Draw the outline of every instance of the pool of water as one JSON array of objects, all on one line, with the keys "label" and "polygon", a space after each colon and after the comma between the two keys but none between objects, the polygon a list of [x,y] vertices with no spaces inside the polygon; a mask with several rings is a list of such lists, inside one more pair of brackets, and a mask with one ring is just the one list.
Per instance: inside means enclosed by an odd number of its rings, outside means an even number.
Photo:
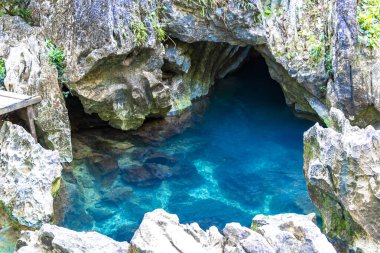
[{"label": "pool of water", "polygon": [[159,208],[178,215],[182,223],[198,222],[203,229],[215,224],[221,230],[227,222],[238,222],[249,227],[254,214],[274,214],[287,212],[308,213],[315,210],[308,196],[302,169],[302,134],[314,123],[294,117],[291,108],[286,106],[282,92],[278,84],[270,78],[265,63],[256,59],[237,72],[218,82],[207,99],[199,102],[201,107],[188,113],[186,118],[170,124],[150,123],[155,125],[144,132],[125,133],[107,128],[80,132],[74,135],[75,161],[71,166],[65,169],[64,176],[65,183],[58,199],[56,220],[58,224],[76,230],[95,230],[120,241],[130,240],[146,212]]}]

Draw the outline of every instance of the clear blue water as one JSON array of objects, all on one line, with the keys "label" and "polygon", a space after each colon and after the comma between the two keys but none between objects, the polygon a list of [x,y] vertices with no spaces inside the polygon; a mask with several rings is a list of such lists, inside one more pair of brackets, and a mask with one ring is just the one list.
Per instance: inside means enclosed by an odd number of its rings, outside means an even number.
[{"label": "clear blue water", "polygon": [[[201,113],[193,112],[190,126],[184,132],[162,141],[146,142],[143,138],[121,134],[110,134],[108,130],[101,130],[125,145],[116,152],[114,146],[105,141],[88,144],[93,150],[92,157],[76,160],[72,171],[68,170],[64,173],[66,193],[66,198],[59,224],[75,230],[95,230],[120,241],[130,240],[146,212],[161,208],[178,215],[182,223],[198,222],[203,229],[215,224],[221,230],[227,222],[239,222],[243,225],[249,226],[254,215],[261,213],[266,214],[274,214],[287,212],[308,213],[315,210],[309,199],[302,169],[302,134],[314,123],[294,117],[291,108],[286,106],[282,92],[278,84],[270,79],[266,66],[262,61],[256,61],[248,64],[236,73],[217,83],[210,95],[207,106]],[[81,141],[85,142],[97,134],[88,133]],[[159,135],[151,131],[145,137]],[[128,143],[134,146],[129,148]],[[81,151],[86,149],[80,146]]]}]

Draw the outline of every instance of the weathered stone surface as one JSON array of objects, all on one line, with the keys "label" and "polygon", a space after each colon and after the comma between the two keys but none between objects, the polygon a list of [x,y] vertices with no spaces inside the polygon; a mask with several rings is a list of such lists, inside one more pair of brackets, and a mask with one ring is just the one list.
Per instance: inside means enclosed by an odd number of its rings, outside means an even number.
[{"label": "weathered stone surface", "polygon": [[108,237],[95,232],[76,232],[71,230],[48,224],[44,224],[40,230],[34,232],[32,231],[23,231],[17,245],[16,253],[43,253],[64,252],[87,253],[101,253],[105,252],[110,253],[128,253],[129,245],[127,242],[117,242]]},{"label": "weathered stone surface", "polygon": [[219,43],[201,42],[189,44],[177,41],[175,45],[166,45],[165,58],[165,62],[163,70],[167,72],[168,84],[170,89],[171,105],[170,115],[177,115],[183,113],[184,110],[191,106],[194,99],[207,95],[211,87],[214,83],[216,79],[222,78],[230,72],[238,68],[249,53],[250,47],[242,48],[224,43]]},{"label": "weathered stone surface", "polygon": [[9,214],[21,224],[27,226],[35,227],[50,221],[53,215],[53,196],[59,188],[59,185],[62,167],[59,161],[59,154],[55,151],[46,150],[36,143],[32,136],[24,129],[18,125],[14,125],[9,122],[5,122],[0,131],[0,200],[7,210],[9,210]]},{"label": "weathered stone surface", "polygon": [[219,233],[216,227],[212,227],[208,230],[204,231],[195,223],[183,225],[179,223],[177,215],[169,214],[162,209],[158,209],[145,215],[143,221],[132,239],[131,244],[142,252],[195,252],[254,253],[295,252],[335,253],[335,250],[313,221],[315,214],[306,215],[286,214],[274,216],[267,216],[259,215],[254,218],[253,222],[253,226],[256,231],[243,227],[237,223],[233,223],[227,224],[223,230],[223,235]]},{"label": "weathered stone surface", "polygon": [[231,223],[227,224],[223,230],[223,234],[225,235],[225,243],[223,252],[227,253],[231,253],[235,252],[242,253],[249,252],[272,253],[276,252],[274,249],[263,236],[256,232],[248,228],[242,226],[238,223]]},{"label": "weathered stone surface", "polygon": [[29,26],[21,18],[17,17],[4,16],[0,18],[0,57],[6,60],[6,74],[5,85],[8,91],[30,95],[39,95],[43,98],[42,102],[34,106],[36,126],[44,146],[58,151],[62,161],[72,161],[71,140],[71,133],[68,115],[64,100],[57,79],[57,72],[53,66],[49,63],[48,54],[44,39],[39,28]]},{"label": "weathered stone surface", "polygon": [[[288,103],[300,112],[317,114],[322,117],[309,102],[314,101],[329,108],[333,106],[342,109],[351,121],[359,125],[376,124],[380,121],[377,73],[380,49],[369,49],[358,42],[359,32],[356,16],[357,3],[349,0],[319,1],[297,0],[268,2],[231,0],[205,4],[194,1],[167,0],[161,1],[123,1],[111,2],[103,0],[91,2],[32,0],[30,4],[36,24],[40,25],[43,33],[65,49],[66,54],[67,70],[71,90],[80,98],[88,113],[98,113],[103,120],[109,121],[112,126],[123,129],[137,128],[148,117],[163,117],[171,109],[171,114],[181,113],[190,104],[190,100],[207,93],[215,77],[216,66],[226,65],[230,58],[221,56],[227,52],[236,50],[237,46],[253,46],[266,58],[272,77],[281,84]],[[140,21],[145,25],[147,34],[145,42],[137,48],[132,25]],[[161,24],[171,37],[166,43],[165,56],[161,44],[155,37],[155,26]],[[169,76],[161,74],[163,57],[169,63],[169,69],[178,74]],[[178,42],[178,49],[171,45],[179,40],[185,42],[189,48],[200,42],[205,48],[197,46],[188,53]],[[235,45],[218,51],[219,42]]]},{"label": "weathered stone surface", "polygon": [[370,124],[374,125],[380,122],[380,51],[379,47],[369,48],[364,45],[359,39],[360,33],[360,28],[357,19],[357,6],[359,2],[351,0],[335,0],[335,10],[333,13],[334,29],[335,33],[332,42],[332,49],[334,72],[334,82],[329,85],[327,91],[327,103],[332,107],[340,109],[346,116],[349,119],[359,126],[364,127]]},{"label": "weathered stone surface", "polygon": [[198,225],[194,223],[190,225],[183,225],[179,223],[178,216],[167,213],[161,209],[145,214],[142,223],[131,240],[131,244],[143,252],[149,253],[150,252],[161,253],[181,252],[185,253],[196,252],[222,252],[223,240],[223,236],[218,231],[216,227],[212,227],[206,231],[201,230]]},{"label": "weathered stone surface", "polygon": [[308,185],[310,196],[321,212],[323,219],[325,232],[334,238],[348,242],[350,246],[361,249],[365,252],[377,252],[380,246],[380,171],[379,167],[380,161],[380,131],[375,130],[371,125],[364,129],[352,127],[342,112],[336,109],[331,109],[330,113],[331,121],[331,128],[323,128],[317,124],[304,134],[304,172]]},{"label": "weathered stone surface", "polygon": [[336,251],[331,244],[316,225],[316,215],[314,214],[305,215],[293,214],[281,214],[270,216],[258,215],[253,218],[252,228],[266,239],[276,252],[287,252],[291,253],[295,252],[324,253],[335,253]]}]

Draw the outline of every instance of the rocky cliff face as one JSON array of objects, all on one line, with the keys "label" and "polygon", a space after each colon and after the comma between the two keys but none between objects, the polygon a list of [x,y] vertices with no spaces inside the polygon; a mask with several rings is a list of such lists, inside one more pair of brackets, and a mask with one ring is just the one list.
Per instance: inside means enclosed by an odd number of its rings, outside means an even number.
[{"label": "rocky cliff face", "polygon": [[0,20],[0,58],[6,59],[6,74],[5,85],[7,90],[22,94],[33,95],[39,95],[43,98],[42,102],[35,106],[35,119],[36,125],[40,139],[46,147],[56,150],[60,153],[62,161],[72,161],[71,142],[71,135],[70,124],[66,108],[57,77],[57,72],[54,67],[50,64],[47,55],[47,49],[45,45],[45,40],[39,28],[32,27],[25,23],[21,18],[17,17],[3,16]]},{"label": "rocky cliff face", "polygon": [[59,161],[59,156],[57,152],[46,150],[36,143],[32,136],[21,127],[6,121],[1,128],[0,133],[0,201],[10,217],[22,225],[32,227],[37,227],[45,223],[50,221],[53,215],[53,196],[59,189],[59,185],[62,167]]},{"label": "rocky cliff face", "polygon": [[[48,37],[64,48],[70,89],[80,98],[87,112],[99,114],[101,118],[117,128],[128,129],[139,127],[146,117],[164,117],[168,111],[179,112],[190,105],[191,98],[207,94],[210,85],[217,76],[217,66],[235,65],[230,60],[238,47],[254,46],[266,58],[272,77],[280,83],[288,103],[300,112],[318,114],[322,117],[310,101],[317,101],[327,109],[333,106],[342,110],[357,125],[376,124],[379,120],[379,107],[376,72],[378,50],[366,48],[359,40],[360,34],[356,16],[357,4],[346,0],[322,1],[257,1],[233,0],[218,2],[175,1],[170,0],[154,1],[120,1],[112,4],[106,1],[86,3],[64,0],[60,1],[32,0],[30,6],[34,13],[34,19]],[[186,69],[177,69],[176,75],[168,75],[161,73],[165,66],[162,60],[177,57],[186,58]],[[207,57],[208,69],[202,69],[195,79],[177,77],[179,72],[184,72],[190,66],[198,66],[197,73]],[[196,46],[191,50],[194,42],[209,42],[208,49]],[[165,31],[172,38],[161,44]],[[219,43],[226,43],[232,46],[220,48]],[[177,56],[169,48],[176,48]],[[204,72],[210,75],[199,78]]]},{"label": "rocky cliff face", "polygon": [[323,128],[317,124],[304,134],[304,172],[307,182],[311,198],[321,212],[325,231],[331,237],[348,242],[353,247],[369,252],[377,252],[380,247],[380,239],[379,235],[380,225],[380,177],[379,173],[380,155],[380,131],[375,130],[372,126],[362,129],[351,126],[349,122],[339,110],[332,109],[330,113],[331,117],[331,128]]},{"label": "rocky cliff face", "polygon": [[[325,121],[325,112],[332,106],[341,109],[352,122],[361,126],[379,122],[379,106],[376,73],[378,48],[369,49],[359,41],[360,33],[356,15],[357,4],[345,0],[323,1],[271,1],[267,2],[238,0],[198,3],[194,1],[120,1],[113,3],[104,0],[95,2],[32,0],[29,7],[33,12],[34,28],[45,37],[51,39],[64,50],[66,57],[66,74],[71,92],[80,98],[86,112],[95,113],[114,127],[126,130],[140,127],[146,118],[178,114],[191,105],[191,100],[207,94],[215,79],[221,77],[238,66],[247,54],[245,47],[253,46],[265,57],[272,77],[279,82],[284,92],[287,103],[302,113],[318,114]],[[46,115],[61,114],[54,124],[41,123],[40,129],[51,134],[44,140],[58,150],[63,148],[56,142],[62,142],[69,148],[68,130],[63,103],[56,93],[50,104],[59,105],[53,113],[42,113],[49,111],[46,105],[36,120],[52,122]],[[15,26],[6,25],[7,34],[20,33]],[[42,75],[54,76],[44,64]],[[63,150],[63,155],[69,160],[69,150]],[[30,50],[29,58],[36,57],[37,53]],[[20,53],[20,49],[14,48],[13,57]],[[11,73],[17,63],[7,67]],[[4,50],[3,57],[8,57],[8,50]],[[21,61],[20,57],[15,57],[16,61]],[[30,79],[28,86],[35,81]],[[43,89],[38,92],[44,94]]]}]

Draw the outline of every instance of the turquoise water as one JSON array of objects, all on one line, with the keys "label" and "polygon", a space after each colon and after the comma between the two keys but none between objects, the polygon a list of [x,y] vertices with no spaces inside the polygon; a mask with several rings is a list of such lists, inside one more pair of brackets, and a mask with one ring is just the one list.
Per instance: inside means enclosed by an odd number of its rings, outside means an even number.
[{"label": "turquoise water", "polygon": [[[166,132],[156,127],[148,128],[145,133],[133,133],[127,134],[106,129],[83,133],[78,142],[76,156],[82,158],[76,160],[72,168],[67,168],[64,174],[65,184],[65,193],[61,193],[60,198],[64,202],[58,224],[77,230],[95,230],[120,241],[130,240],[146,212],[161,208],[178,215],[182,223],[198,222],[203,229],[213,225],[222,229],[227,222],[239,222],[248,227],[255,213],[274,214],[287,212],[308,213],[314,210],[308,195],[302,169],[302,134],[314,123],[294,117],[290,107],[286,106],[282,92],[277,83],[270,79],[266,66],[262,61],[255,61],[248,64],[238,72],[217,83],[209,98],[200,102],[191,115]],[[168,138],[157,138],[164,136],[168,132],[183,132]],[[104,135],[99,140],[99,133]]]}]

